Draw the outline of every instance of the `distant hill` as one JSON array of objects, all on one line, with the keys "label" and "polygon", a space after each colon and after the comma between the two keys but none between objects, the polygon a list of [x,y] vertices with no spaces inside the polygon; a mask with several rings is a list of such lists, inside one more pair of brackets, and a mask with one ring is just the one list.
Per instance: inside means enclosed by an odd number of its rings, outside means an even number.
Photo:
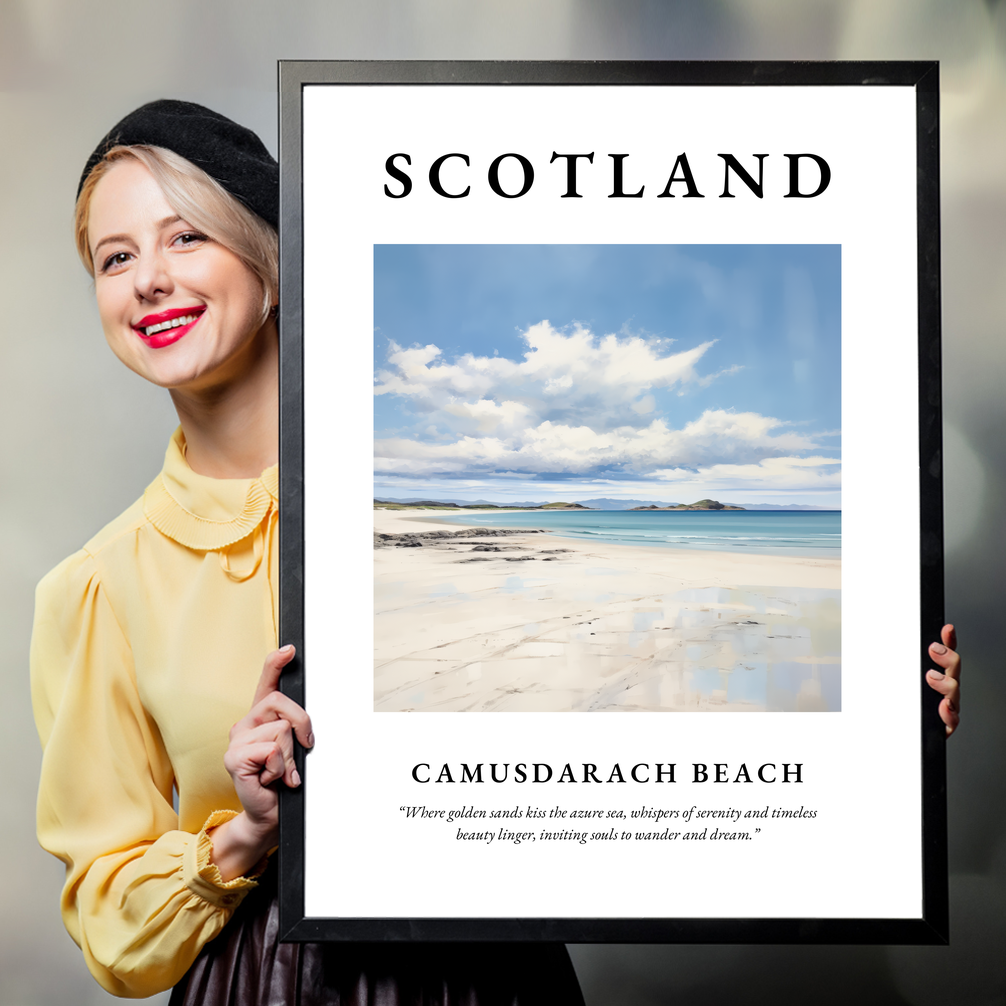
[{"label": "distant hill", "polygon": [[[579,509],[602,510],[633,510],[656,509],[664,510],[687,509],[716,509],[720,508],[703,506],[704,501],[689,505],[661,501],[605,498],[585,499],[570,503],[539,501],[494,502],[483,499],[471,500],[462,499],[398,498],[382,497],[374,499],[374,505],[386,508],[479,509],[483,510],[502,509]],[[755,511],[838,511],[840,507],[825,507],[796,504],[783,505],[762,503],[748,503],[744,505],[725,503],[722,508]]]},{"label": "distant hill", "polygon": [[760,503],[756,504],[749,503],[743,508],[747,510],[760,511],[827,511],[836,512],[840,510],[840,507],[826,507],[796,504],[783,505],[767,504]]},{"label": "distant hill", "polygon": [[422,506],[445,506],[457,508],[495,508],[518,509],[532,509],[542,507],[546,501],[538,501],[494,502],[481,499],[475,500],[453,499],[430,500],[417,497],[401,498],[382,497],[373,499],[375,504],[390,504],[413,507]]},{"label": "distant hill", "polygon": [[455,510],[462,509],[473,510],[513,509],[536,510],[586,510],[591,509],[575,502],[558,502],[531,504],[495,504],[482,501],[474,502],[435,500],[374,498],[373,503],[376,508],[389,509],[446,509]]},{"label": "distant hill", "polygon": [[680,504],[669,506],[661,506],[651,505],[634,507],[633,510],[641,511],[694,510],[716,511],[725,510],[743,510],[747,508],[722,503],[709,499],[704,499],[692,504]]},{"label": "distant hill", "polygon": [[385,509],[436,509],[441,510],[448,509],[452,510],[456,509],[460,509],[457,504],[439,501],[422,500],[406,503],[392,502],[381,500],[374,498],[374,507]]},{"label": "distant hill", "polygon": [[638,507],[654,505],[660,508],[673,507],[678,504],[672,502],[637,499],[594,498],[576,501],[583,506],[591,509],[604,510],[630,510]]},{"label": "distant hill", "polygon": [[[634,499],[597,498],[578,500],[583,506],[598,510],[632,510],[655,507],[659,509],[674,509],[683,505],[674,502]],[[800,504],[790,504],[786,505],[755,503],[750,502],[745,504],[724,504],[728,508],[761,511],[837,511],[841,507],[823,507]]]}]

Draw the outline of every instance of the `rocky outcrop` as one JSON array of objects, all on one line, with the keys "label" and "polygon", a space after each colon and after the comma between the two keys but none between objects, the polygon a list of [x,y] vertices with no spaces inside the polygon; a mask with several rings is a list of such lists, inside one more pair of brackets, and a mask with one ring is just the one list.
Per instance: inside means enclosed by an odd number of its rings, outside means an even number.
[{"label": "rocky outcrop", "polygon": [[[490,562],[495,561],[516,562],[539,560],[543,561],[556,561],[562,553],[571,552],[570,549],[534,549],[521,542],[508,543],[504,541],[487,542],[483,539],[498,539],[516,535],[536,535],[550,533],[541,529],[487,528],[468,528],[456,531],[441,530],[422,532],[409,532],[398,534],[374,533],[374,549],[391,548],[420,548],[456,552],[469,545],[468,552],[481,554],[455,560],[461,562]],[[529,554],[515,555],[489,555],[484,553],[499,553],[504,552],[521,552]]]},{"label": "rocky outcrop", "polygon": [[487,538],[521,534],[541,534],[549,532],[538,529],[478,528],[468,528],[452,532],[443,530],[424,532],[411,532],[400,534],[374,533],[374,548],[391,547],[421,547],[428,544],[474,544],[478,546],[483,543],[469,542],[458,540],[465,538]]}]

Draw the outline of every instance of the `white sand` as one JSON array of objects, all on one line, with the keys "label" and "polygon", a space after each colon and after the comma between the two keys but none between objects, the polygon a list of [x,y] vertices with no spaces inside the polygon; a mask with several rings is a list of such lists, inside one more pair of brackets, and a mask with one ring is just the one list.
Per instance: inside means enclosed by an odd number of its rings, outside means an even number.
[{"label": "white sand", "polygon": [[[586,542],[550,534],[523,533],[499,538],[462,537],[446,544],[375,549],[375,710],[561,711],[614,710],[818,710],[837,707],[840,629],[840,560],[783,557]],[[437,511],[374,511],[375,531],[397,535],[465,526],[436,520]],[[501,552],[473,551],[476,543],[500,546]]]}]

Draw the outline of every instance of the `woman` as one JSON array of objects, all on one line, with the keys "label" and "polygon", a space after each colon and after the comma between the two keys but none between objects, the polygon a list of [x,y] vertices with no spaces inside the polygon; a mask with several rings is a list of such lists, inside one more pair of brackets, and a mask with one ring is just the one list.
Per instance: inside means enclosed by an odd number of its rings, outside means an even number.
[{"label": "woman", "polygon": [[147,996],[175,985],[172,1003],[343,1003],[348,1002],[421,1003],[582,1004],[582,996],[562,945],[279,945],[270,852],[277,843],[277,785],[299,786],[293,743],[313,745],[310,717],[276,689],[280,673],[294,653],[276,647],[278,390],[277,269],[278,174],[276,164],[254,133],[198,105],[162,100],[140,108],[113,127],[87,163],[78,192],[76,234],[79,254],[91,273],[106,340],[120,360],[139,375],[169,391],[181,422],[169,445],[163,470],[137,502],[46,577],[39,586],[32,646],[32,697],[44,752],[38,809],[39,841],[66,864],[62,917],[100,985],[118,996]]},{"label": "woman", "polygon": [[[278,677],[294,651],[276,647],[277,518],[277,167],[255,134],[198,105],[162,100],[132,112],[107,135],[86,165],[78,195],[76,233],[80,256],[93,277],[105,336],[116,355],[137,374],[169,390],[180,419],[161,473],[137,502],[46,577],[39,586],[32,649],[33,702],[44,753],[38,812],[39,841],[66,864],[62,915],[97,981],[118,996],[147,996],[176,985],[172,1003],[381,1003],[583,1004],[569,960],[562,946],[278,945],[270,852],[277,840],[277,785],[300,785],[292,757],[294,735],[307,748],[314,743],[307,713],[276,690]],[[929,683],[945,696],[939,710],[950,734],[957,723],[958,659],[951,626],[929,652],[947,674],[930,671]]]}]

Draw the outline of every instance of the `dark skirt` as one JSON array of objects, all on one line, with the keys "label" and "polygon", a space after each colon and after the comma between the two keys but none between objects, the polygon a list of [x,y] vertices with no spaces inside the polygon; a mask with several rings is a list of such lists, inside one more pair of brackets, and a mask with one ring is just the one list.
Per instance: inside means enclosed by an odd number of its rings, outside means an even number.
[{"label": "dark skirt", "polygon": [[169,1006],[583,1006],[583,997],[565,945],[546,943],[279,943],[277,900],[270,870],[259,888],[250,893],[221,934],[205,946],[184,979],[173,989]]}]

